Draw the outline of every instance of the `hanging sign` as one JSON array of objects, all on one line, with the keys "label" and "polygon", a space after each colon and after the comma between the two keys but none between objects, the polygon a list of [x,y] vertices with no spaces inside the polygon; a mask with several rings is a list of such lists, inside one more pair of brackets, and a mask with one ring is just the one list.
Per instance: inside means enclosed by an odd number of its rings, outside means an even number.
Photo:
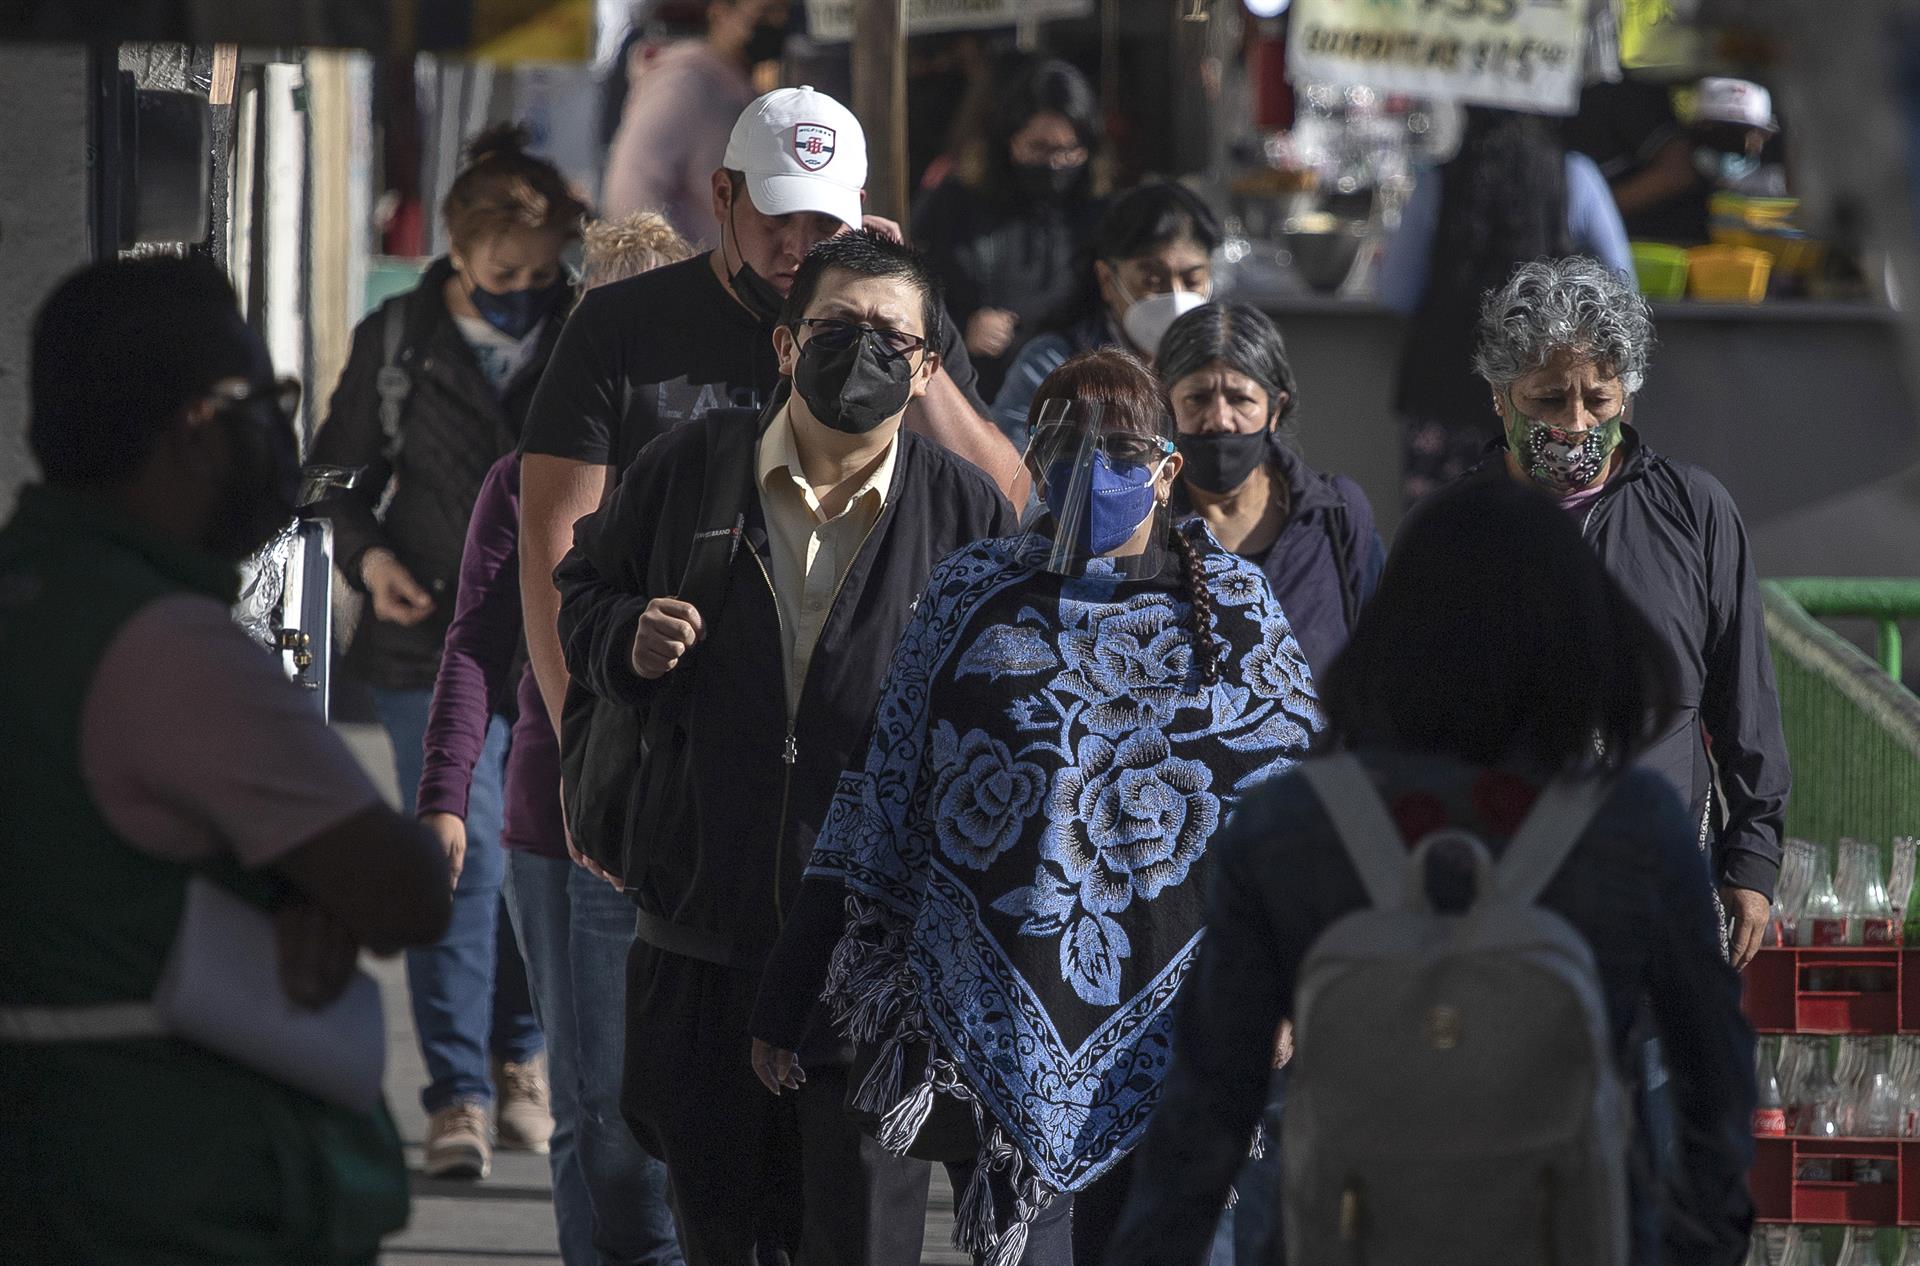
[{"label": "hanging sign", "polygon": [[1572,114],[1577,108],[1581,80],[1587,0],[1294,0],[1288,40],[1289,77],[1296,83],[1315,82],[1368,86],[1382,91],[1547,113]]},{"label": "hanging sign", "polygon": [[[906,33],[912,35],[996,27],[1012,27],[1024,19],[1043,20],[1086,17],[1093,12],[1093,0],[906,0]],[[845,42],[853,37],[856,0],[809,0],[807,7],[808,34],[816,43]]]}]

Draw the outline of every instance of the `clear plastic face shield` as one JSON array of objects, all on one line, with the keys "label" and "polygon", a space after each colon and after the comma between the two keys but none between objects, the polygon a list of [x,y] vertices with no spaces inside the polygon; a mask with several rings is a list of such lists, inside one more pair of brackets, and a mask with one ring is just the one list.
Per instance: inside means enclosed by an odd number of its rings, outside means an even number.
[{"label": "clear plastic face shield", "polygon": [[1106,558],[1120,574],[1137,580],[1157,576],[1167,564],[1169,512],[1159,490],[1160,477],[1176,448],[1169,438],[1109,422],[1103,406],[1053,398],[1043,403],[1024,458],[1053,525],[1052,540],[1045,566],[1049,572],[1071,576],[1083,575],[1092,559]]}]

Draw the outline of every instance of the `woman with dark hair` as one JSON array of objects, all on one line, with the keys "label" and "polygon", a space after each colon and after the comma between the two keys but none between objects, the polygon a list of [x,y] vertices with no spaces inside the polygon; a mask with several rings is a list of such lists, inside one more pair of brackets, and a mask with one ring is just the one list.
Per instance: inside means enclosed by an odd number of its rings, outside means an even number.
[{"label": "woman with dark hair", "polygon": [[1248,788],[1302,757],[1321,721],[1309,674],[1286,619],[1254,566],[1220,549],[1197,520],[1173,529],[1166,508],[1181,462],[1158,383],[1131,355],[1108,349],[1075,358],[1048,377],[1036,399],[1028,463],[1051,516],[1038,532],[967,547],[937,567],[896,652],[865,767],[845,775],[761,993],[755,1024],[757,1066],[775,1092],[798,1076],[790,1056],[821,983],[841,1029],[872,1061],[849,1106],[874,1118],[882,1146],[950,1162],[959,1199],[955,1242],[995,1266],[1099,1262],[1127,1181],[1125,1161],[1157,1099],[1175,997],[1199,941],[1213,834]]},{"label": "woman with dark hair", "polygon": [[961,328],[986,398],[997,392],[1022,326],[1041,320],[1067,299],[1074,285],[1074,260],[1097,214],[1090,169],[1100,138],[1098,103],[1085,77],[1066,61],[1022,57],[1006,64],[993,75],[990,91],[980,99],[981,113],[961,120],[957,170],[921,197],[913,210],[912,235],[946,285],[947,307]]},{"label": "woman with dark hair", "polygon": [[1468,107],[1463,140],[1455,157],[1418,180],[1384,259],[1377,289],[1382,302],[1410,318],[1399,367],[1395,403],[1403,424],[1403,489],[1407,505],[1476,464],[1500,431],[1498,418],[1487,406],[1485,390],[1473,370],[1474,330],[1482,295],[1504,284],[1516,266],[1538,259],[1585,253],[1632,280],[1632,263],[1624,228],[1605,179],[1590,158],[1565,148],[1556,119],[1504,110]]},{"label": "woman with dark hair", "polygon": [[1043,331],[1019,351],[992,405],[993,420],[1018,446],[1025,443],[1029,409],[1041,382],[1073,356],[1102,347],[1119,347],[1151,363],[1167,330],[1178,317],[1210,300],[1213,286],[1212,257],[1223,239],[1219,222],[1202,198],[1176,182],[1154,179],[1116,198],[1108,205],[1082,255],[1080,277],[1066,302],[1049,318]]},{"label": "woman with dark hair", "polygon": [[[575,294],[561,252],[580,236],[585,207],[552,163],[529,152],[525,129],[503,124],[475,138],[442,206],[451,250],[428,267],[418,287],[390,300],[356,327],[349,358],[308,457],[314,463],[364,468],[362,479],[322,507],[334,525],[340,573],[369,600],[347,655],[347,666],[372,686],[376,708],[392,743],[401,796],[410,813],[421,781],[430,701],[455,599],[468,522],[489,468],[518,444],[523,420]],[[457,883],[451,927],[439,945],[407,954],[408,979],[428,1082],[421,1098],[430,1118],[424,1168],[433,1177],[486,1177],[496,1130],[502,1144],[546,1152],[552,1127],[539,1033],[517,951],[502,930],[505,859],[500,844],[503,768],[514,705],[510,691],[497,698],[463,819],[440,813],[428,821],[442,837]]]},{"label": "woman with dark hair", "polygon": [[1265,314],[1248,304],[1206,304],[1175,321],[1162,342],[1156,367],[1170,397],[1182,456],[1182,491],[1188,504],[1225,548],[1255,564],[1265,574],[1316,674],[1326,671],[1343,646],[1359,611],[1375,587],[1385,556],[1366,495],[1352,479],[1313,470],[1286,441],[1297,426],[1298,389],[1281,334]]},{"label": "woman with dark hair", "polygon": [[[1629,1086],[1642,1063],[1635,1019],[1650,1014],[1665,1051],[1678,1151],[1659,1193],[1643,1182],[1631,1192],[1634,1260],[1737,1264],[1746,1251],[1752,1208],[1746,1185],[1754,1088],[1751,1032],[1739,1012],[1739,981],[1721,955],[1693,823],[1663,779],[1630,767],[1675,709],[1675,666],[1661,640],[1550,497],[1512,482],[1469,481],[1434,496],[1404,524],[1375,595],[1325,682],[1333,739],[1354,753],[1409,849],[1439,831],[1466,830],[1500,854],[1546,785],[1561,776],[1609,779],[1604,801],[1539,899],[1591,947],[1601,985],[1614,1064]],[[1168,1265],[1199,1262],[1264,1101],[1275,1024],[1294,1013],[1298,972],[1309,949],[1334,922],[1369,904],[1362,879],[1308,779],[1290,772],[1251,795],[1221,838],[1205,943],[1181,1006],[1173,1068],[1137,1169],[1140,1175],[1107,1263]],[[1311,1026],[1292,1067],[1292,1103],[1341,1078],[1343,1069],[1314,1064]],[[1445,853],[1429,869],[1428,890],[1439,909],[1458,909],[1470,883]],[[1396,1192],[1371,1192],[1370,1216],[1391,1219]],[[1446,1256],[1443,1227],[1435,1229],[1434,1255]],[[1515,1261],[1544,1257],[1513,1244]]]}]

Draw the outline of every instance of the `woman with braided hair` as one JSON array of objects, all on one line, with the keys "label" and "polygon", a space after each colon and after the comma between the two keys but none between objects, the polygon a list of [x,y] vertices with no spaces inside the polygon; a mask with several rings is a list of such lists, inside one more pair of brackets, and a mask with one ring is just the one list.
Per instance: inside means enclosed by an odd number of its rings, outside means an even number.
[{"label": "woman with braided hair", "polygon": [[1303,757],[1323,721],[1306,661],[1260,570],[1221,548],[1198,519],[1174,528],[1166,507],[1181,465],[1167,402],[1153,373],[1128,353],[1108,348],[1071,359],[1045,379],[1031,407],[1028,465],[1050,513],[1031,533],[963,548],[936,568],[896,651],[865,766],[847,773],[816,844],[804,887],[763,981],[755,1022],[755,1066],[775,1094],[805,1077],[793,1061],[811,1001],[823,994],[857,1057],[848,1103],[888,1150],[948,1162],[958,1197],[955,1242],[991,1266],[1098,1263],[1129,1177],[1125,1160],[1157,1102],[1175,996],[1199,945],[1212,837],[1247,789]]}]

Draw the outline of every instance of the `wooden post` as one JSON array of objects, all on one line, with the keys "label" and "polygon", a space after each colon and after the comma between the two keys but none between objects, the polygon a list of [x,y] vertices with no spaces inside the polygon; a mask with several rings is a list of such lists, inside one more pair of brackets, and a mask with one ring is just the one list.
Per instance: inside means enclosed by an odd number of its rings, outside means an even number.
[{"label": "wooden post", "polygon": [[856,0],[854,30],[851,52],[854,112],[861,122],[866,138],[869,162],[866,209],[870,213],[904,222],[908,211],[906,121],[905,0]]}]

